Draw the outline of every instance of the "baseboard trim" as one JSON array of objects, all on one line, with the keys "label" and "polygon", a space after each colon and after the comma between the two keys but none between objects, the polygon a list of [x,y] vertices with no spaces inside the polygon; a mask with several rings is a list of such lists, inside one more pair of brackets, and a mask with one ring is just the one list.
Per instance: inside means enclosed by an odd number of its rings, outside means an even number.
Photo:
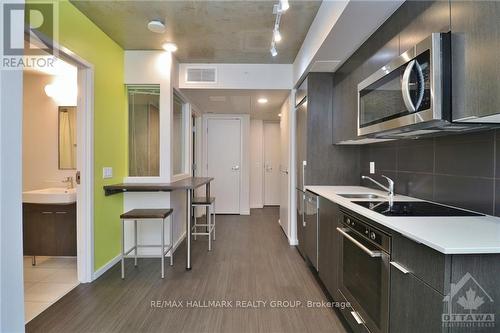
[{"label": "baseboard trim", "polygon": [[112,259],[95,271],[92,275],[92,281],[90,282],[94,281],[104,274],[107,271],[119,262],[121,258],[121,254],[118,255]]},{"label": "baseboard trim", "polygon": [[[92,280],[91,282],[96,280],[97,279],[119,262],[120,262],[121,258],[121,254],[119,254],[98,269],[92,274]],[[176,250],[184,240],[186,237],[186,232],[184,232],[178,239],[174,244],[173,249],[174,254]],[[166,256],[169,257],[169,255]]]}]

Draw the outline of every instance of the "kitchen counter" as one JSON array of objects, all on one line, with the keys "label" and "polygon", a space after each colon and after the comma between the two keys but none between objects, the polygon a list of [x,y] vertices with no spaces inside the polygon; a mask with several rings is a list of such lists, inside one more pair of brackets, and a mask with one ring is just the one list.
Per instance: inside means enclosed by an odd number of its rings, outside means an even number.
[{"label": "kitchen counter", "polygon": [[[426,245],[444,254],[477,254],[500,253],[500,218],[487,215],[483,216],[453,217],[389,217],[372,211],[354,203],[351,201],[379,201],[384,199],[350,199],[339,196],[338,194],[365,193],[372,193],[387,197],[386,193],[369,188],[357,186],[306,186],[306,189],[348,209],[370,219],[415,241]],[[393,201],[423,201],[411,197],[395,195]]]}]

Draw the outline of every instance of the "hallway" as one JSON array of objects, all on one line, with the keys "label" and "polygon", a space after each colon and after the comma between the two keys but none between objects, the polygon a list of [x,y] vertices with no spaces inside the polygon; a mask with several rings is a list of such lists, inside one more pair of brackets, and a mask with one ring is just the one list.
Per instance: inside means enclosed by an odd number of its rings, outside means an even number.
[{"label": "hallway", "polygon": [[[165,279],[161,280],[159,260],[140,259],[138,268],[134,269],[132,259],[127,264],[126,279],[121,281],[118,264],[93,283],[80,285],[27,325],[26,332],[136,332],[140,331],[163,332],[346,332],[333,310],[326,307],[308,308],[307,301],[327,301],[321,289],[295,248],[289,246],[277,222],[279,213],[278,208],[252,209],[250,216],[221,215],[217,217],[217,239],[212,252],[207,252],[207,242],[205,237],[193,242],[193,269],[188,273],[184,266],[185,257],[184,246],[180,246],[174,257],[174,267],[167,267]],[[229,307],[196,307],[194,301],[203,306],[205,301],[224,301],[233,301]],[[280,301],[302,302],[298,308],[280,307]],[[260,308],[244,307],[248,301],[264,301]],[[151,306],[154,301],[160,301],[160,307]]]}]

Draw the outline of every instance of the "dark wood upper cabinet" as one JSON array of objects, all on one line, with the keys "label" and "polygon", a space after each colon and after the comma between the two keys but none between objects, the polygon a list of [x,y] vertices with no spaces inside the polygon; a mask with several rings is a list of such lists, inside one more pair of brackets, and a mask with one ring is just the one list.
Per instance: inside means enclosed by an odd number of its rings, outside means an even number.
[{"label": "dark wood upper cabinet", "polygon": [[452,92],[452,111],[453,120],[457,121],[470,119],[476,117],[482,117],[500,113],[500,64],[499,60],[500,50],[500,1],[451,1],[452,58],[452,75],[453,79]]},{"label": "dark wood upper cabinet", "polygon": [[433,33],[450,31],[450,3],[447,1],[408,1],[400,7],[398,13],[403,19],[399,20],[401,25],[401,30],[399,36],[399,54],[403,53],[423,40]]}]

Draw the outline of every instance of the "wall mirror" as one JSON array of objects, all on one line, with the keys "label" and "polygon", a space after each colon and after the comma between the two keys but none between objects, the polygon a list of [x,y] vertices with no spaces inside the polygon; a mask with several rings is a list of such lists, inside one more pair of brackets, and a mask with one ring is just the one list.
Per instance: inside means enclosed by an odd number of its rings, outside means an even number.
[{"label": "wall mirror", "polygon": [[77,106],[59,106],[58,113],[58,121],[59,125],[58,136],[58,150],[59,170],[71,170],[76,169],[76,150],[77,146],[76,141],[76,114]]}]

